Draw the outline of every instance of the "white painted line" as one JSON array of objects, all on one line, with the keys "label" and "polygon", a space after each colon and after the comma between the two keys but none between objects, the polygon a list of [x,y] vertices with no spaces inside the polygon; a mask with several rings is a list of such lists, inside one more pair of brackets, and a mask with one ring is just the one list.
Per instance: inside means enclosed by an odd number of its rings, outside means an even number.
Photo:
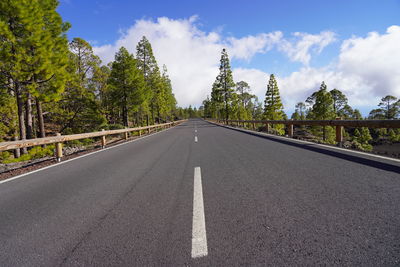
[{"label": "white painted line", "polygon": [[195,136],[195,142],[198,142],[198,138],[199,137]]},{"label": "white painted line", "polygon": [[192,258],[204,257],[208,255],[207,239],[206,232],[205,220],[204,205],[202,187],[201,175],[201,171],[200,167],[195,167],[194,172],[194,184],[193,207],[193,213],[192,236],[192,249],[191,254]]},{"label": "white painted line", "polygon": [[195,133],[197,133],[197,129],[196,128]]},{"label": "white painted line", "polygon": [[146,138],[169,130],[173,128],[174,127],[172,127],[162,131],[153,133],[149,135],[139,137],[139,138],[129,141],[102,149],[92,152],[73,158],[57,163],[29,172],[0,181],[0,185],[1,184],[20,178],[38,172],[54,167],[59,166],[68,162],[82,158],[88,156],[101,152],[130,143],[134,142],[139,141]]},{"label": "white painted line", "polygon": [[[389,161],[400,162],[400,159],[398,159],[382,156],[354,150],[332,146],[321,144],[311,142],[302,140],[289,138],[290,137],[279,136],[271,134],[249,130],[244,129],[236,128],[229,126],[224,125],[220,127],[224,127],[242,131],[245,132],[255,133],[259,135],[261,135],[268,136],[273,138],[286,140],[295,143],[314,145],[314,146],[321,147],[329,149],[339,150],[345,152],[363,155],[366,156],[376,158],[387,160]],[[210,122],[211,123],[217,125],[216,123]]]}]

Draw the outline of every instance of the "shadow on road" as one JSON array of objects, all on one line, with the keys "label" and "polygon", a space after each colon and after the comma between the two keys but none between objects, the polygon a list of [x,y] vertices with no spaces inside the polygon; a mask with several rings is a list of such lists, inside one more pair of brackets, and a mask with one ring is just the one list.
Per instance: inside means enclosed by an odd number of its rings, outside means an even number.
[{"label": "shadow on road", "polygon": [[334,151],[327,148],[318,147],[317,144],[301,144],[293,142],[289,140],[280,139],[272,137],[262,135],[256,132],[248,132],[241,129],[229,128],[222,125],[218,126],[226,128],[250,135],[257,136],[257,137],[280,143],[291,146],[300,148],[319,153],[339,158],[375,168],[400,174],[400,167],[395,165],[376,160],[369,159],[359,156],[347,154],[346,152]]}]

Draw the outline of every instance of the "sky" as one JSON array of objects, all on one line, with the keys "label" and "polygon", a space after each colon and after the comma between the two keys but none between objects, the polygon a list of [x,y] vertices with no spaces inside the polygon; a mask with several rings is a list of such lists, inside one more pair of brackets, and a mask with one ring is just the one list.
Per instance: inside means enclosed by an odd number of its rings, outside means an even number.
[{"label": "sky", "polygon": [[127,0],[61,0],[58,10],[64,20],[71,23],[72,27],[67,34],[69,39],[80,37],[90,42],[94,51],[102,60],[105,65],[114,59],[115,54],[122,45],[135,55],[136,45],[143,35],[152,43],[153,51],[160,67],[165,64],[172,82],[173,90],[179,106],[186,107],[190,105],[198,107],[211,91],[211,86],[217,76],[221,49],[226,48],[231,61],[234,81],[246,81],[260,101],[264,101],[269,75],[274,74],[277,80],[285,110],[289,115],[294,111],[295,103],[303,101],[318,89],[322,81],[326,82],[329,90],[337,88],[346,94],[352,107],[357,108],[366,116],[371,109],[376,108],[382,97],[389,94],[400,98],[400,0],[302,0],[282,0],[278,1],[264,0],[212,0],[184,0],[180,1],[168,0],[137,1]]}]

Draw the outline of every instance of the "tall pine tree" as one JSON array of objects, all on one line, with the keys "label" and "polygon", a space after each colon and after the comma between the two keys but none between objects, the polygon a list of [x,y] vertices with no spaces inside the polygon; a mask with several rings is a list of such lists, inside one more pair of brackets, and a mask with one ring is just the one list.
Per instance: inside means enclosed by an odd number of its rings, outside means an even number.
[{"label": "tall pine tree", "polygon": [[219,75],[217,76],[212,89],[212,101],[216,101],[215,102],[219,114],[221,112],[220,108],[223,103],[223,117],[227,120],[229,119],[230,107],[231,102],[232,98],[232,93],[234,92],[235,84],[233,78],[228,55],[226,49],[223,49],[221,53],[220,65],[219,70]]},{"label": "tall pine tree", "polygon": [[[157,107],[159,96],[156,94],[160,93],[159,88],[160,84],[160,79],[161,75],[155,58],[153,52],[151,45],[147,38],[144,35],[137,45],[136,49],[136,53],[137,67],[142,73],[148,89],[148,99],[144,103],[149,106],[152,119],[154,123],[156,119],[155,114],[157,111]],[[147,111],[149,107],[143,106],[140,109],[140,118],[144,112],[147,117],[147,122],[149,121]]]},{"label": "tall pine tree", "polygon": [[6,78],[8,88],[13,91],[16,99],[19,123],[19,133],[20,139],[30,138],[34,136],[32,116],[32,99],[36,97],[41,135],[44,135],[43,119],[40,108],[41,98],[56,99],[64,88],[68,49],[65,34],[69,27],[69,23],[64,23],[56,10],[59,1],[53,0],[34,0],[30,1],[24,0],[16,0],[14,1],[0,1],[0,8],[0,71]]},{"label": "tall pine tree", "polygon": [[[312,119],[317,120],[330,120],[335,119],[334,104],[333,98],[331,93],[327,89],[325,82],[323,81],[318,91],[313,93],[311,97],[314,101],[311,112],[312,116]],[[334,135],[332,127],[326,126],[322,126],[322,134],[323,140],[333,144],[334,141]],[[316,129],[315,133],[318,134],[320,127],[313,127]]]},{"label": "tall pine tree", "polygon": [[[283,110],[283,105],[281,101],[279,89],[274,75],[271,73],[267,87],[266,96],[264,102],[264,119],[269,120],[283,120],[286,116]],[[272,126],[274,130],[275,130],[277,134],[284,134],[284,125],[273,125]]]},{"label": "tall pine tree", "polygon": [[140,105],[144,101],[143,96],[144,96],[145,84],[143,76],[141,72],[137,67],[137,63],[133,56],[122,46],[115,56],[115,60],[111,66],[111,72],[109,78],[109,83],[111,87],[111,94],[115,104],[121,108],[122,118],[122,122],[125,127],[129,127],[129,116],[130,112],[136,113]]},{"label": "tall pine tree", "polygon": [[284,117],[283,105],[281,101],[280,94],[276,79],[275,78],[273,74],[271,74],[270,77],[267,87],[266,95],[264,103],[264,116],[266,120],[282,120]]}]

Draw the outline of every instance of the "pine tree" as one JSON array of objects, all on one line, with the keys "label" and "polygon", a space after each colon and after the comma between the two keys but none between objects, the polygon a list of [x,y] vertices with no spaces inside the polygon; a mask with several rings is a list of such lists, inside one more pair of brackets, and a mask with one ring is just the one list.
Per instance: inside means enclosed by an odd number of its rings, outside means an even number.
[{"label": "pine tree", "polygon": [[[156,95],[159,91],[159,86],[161,86],[160,78],[161,78],[160,72],[155,58],[153,54],[152,48],[150,43],[144,35],[139,42],[136,48],[136,53],[137,67],[142,73],[148,89],[148,99],[144,102],[150,106],[150,112],[152,117],[152,121],[155,122],[155,113],[157,109],[157,101],[160,97]],[[140,116],[149,108],[145,106],[142,106],[140,112]],[[148,115],[146,111],[147,117]],[[148,116],[147,120],[148,122]]]},{"label": "pine tree", "polygon": [[142,71],[144,77],[146,82],[150,79],[150,75],[155,72],[158,67],[157,64],[155,57],[154,57],[152,48],[150,43],[144,35],[141,40],[139,42],[136,48],[136,55],[137,65],[138,69]]},{"label": "pine tree", "polygon": [[223,98],[221,93],[220,84],[218,78],[219,77],[217,77],[212,86],[211,95],[211,107],[212,117],[215,118],[221,119],[222,118],[221,113],[222,108],[223,110]]},{"label": "pine tree", "polygon": [[238,100],[238,108],[237,106],[238,113],[237,118],[240,120],[247,120],[252,118],[252,105],[251,107],[252,102],[251,101],[256,97],[249,92],[251,92],[250,87],[247,82],[243,81],[240,81],[236,83],[236,92]]},{"label": "pine tree", "polygon": [[141,72],[137,67],[137,63],[133,56],[122,46],[115,56],[115,60],[111,66],[111,72],[109,78],[109,84],[111,87],[111,93],[114,103],[121,108],[122,118],[122,122],[125,127],[129,127],[129,113],[138,111],[140,105],[144,100],[144,95],[145,85],[144,78]]},{"label": "pine tree", "polygon": [[399,104],[396,97],[391,95],[386,95],[388,96],[383,97],[380,102],[379,105],[381,107],[385,114],[386,119],[395,119],[399,113]]},{"label": "pine tree", "polygon": [[335,88],[336,89],[331,90],[330,93],[332,97],[333,102],[333,106],[334,112],[336,115],[337,116],[343,116],[343,107],[344,109],[347,105],[348,100],[346,96],[339,90]]},{"label": "pine tree", "polygon": [[[283,105],[281,101],[279,89],[274,75],[271,73],[267,87],[266,96],[264,102],[264,119],[269,120],[283,120],[286,116],[283,110]],[[284,125],[273,125],[272,126],[274,130],[275,130],[277,134],[284,134]]]},{"label": "pine tree", "polygon": [[360,132],[359,129],[355,129],[354,133],[353,142],[356,148],[361,150],[370,151],[372,150],[372,146],[369,143],[372,139],[368,128],[366,127],[362,127]]},{"label": "pine tree", "polygon": [[165,95],[165,100],[164,98],[165,104],[163,105],[164,109],[163,112],[164,117],[165,115],[166,121],[168,116],[170,117],[170,120],[173,120],[173,112],[175,111],[177,102],[176,101],[174,94],[173,94],[171,81],[168,75],[167,67],[164,64],[163,67],[162,80],[164,93]]},{"label": "pine tree", "polygon": [[318,92],[316,92],[315,97],[315,102],[312,108],[314,116],[314,119],[319,120],[327,120],[334,119],[335,113],[334,114],[333,100],[332,95],[327,91],[327,87],[325,83],[323,81]]},{"label": "pine tree", "polygon": [[37,76],[37,81],[41,81],[37,88],[37,92],[34,93],[35,98],[39,132],[39,137],[45,137],[45,130],[43,114],[42,102],[57,101],[59,100],[63,91],[64,91],[66,82],[69,76],[66,69],[68,64],[68,41],[65,33],[70,28],[70,24],[62,22],[62,19],[56,10],[59,3],[55,0],[42,0],[40,3],[44,11],[44,15],[43,17],[45,26],[45,30],[48,36],[48,40],[50,44],[46,47],[48,55],[50,58],[51,66],[49,65],[46,71]]},{"label": "pine tree", "polygon": [[283,105],[281,101],[279,90],[276,80],[273,74],[271,74],[270,77],[269,82],[267,86],[266,96],[264,102],[264,115],[265,119],[270,120],[282,120],[284,116]]},{"label": "pine tree", "polygon": [[305,120],[306,114],[306,104],[302,102],[298,102],[295,107],[295,111],[292,115],[292,119],[297,120]]},{"label": "pine tree", "polygon": [[232,99],[232,94],[234,91],[235,83],[234,83],[228,55],[226,49],[223,49],[221,53],[220,65],[219,70],[219,74],[216,79],[213,85],[212,96],[212,100],[215,102],[218,114],[222,111],[221,108],[223,108],[223,116],[227,121],[229,118],[230,110],[230,106]]},{"label": "pine tree", "polygon": [[7,79],[7,85],[16,98],[18,114],[20,139],[33,138],[32,101],[35,96],[38,109],[38,114],[41,136],[44,135],[43,117],[41,113],[40,101],[42,97],[55,100],[63,89],[68,48],[65,33],[69,27],[69,23],[64,23],[56,10],[59,1],[51,0],[34,0],[30,1],[22,0],[14,1],[0,1],[0,40],[0,71]]},{"label": "pine tree", "polygon": [[74,38],[70,43],[69,62],[68,66],[69,78],[65,90],[61,96],[61,100],[53,105],[54,113],[54,122],[60,125],[60,132],[65,133],[77,133],[97,130],[106,123],[105,117],[101,112],[101,106],[96,97],[96,88],[94,78],[97,71],[100,67],[101,61],[93,52],[91,45],[81,38]]},{"label": "pine tree", "polygon": [[[327,91],[327,87],[325,83],[326,82],[322,82],[320,89],[316,92],[312,94],[311,98],[315,99],[312,108],[312,115],[314,120],[331,120],[335,118],[335,114],[333,104],[333,99],[331,94]],[[333,137],[333,131],[332,127],[323,126],[323,141],[334,142]],[[314,129],[318,129],[321,127],[317,127]]]}]

